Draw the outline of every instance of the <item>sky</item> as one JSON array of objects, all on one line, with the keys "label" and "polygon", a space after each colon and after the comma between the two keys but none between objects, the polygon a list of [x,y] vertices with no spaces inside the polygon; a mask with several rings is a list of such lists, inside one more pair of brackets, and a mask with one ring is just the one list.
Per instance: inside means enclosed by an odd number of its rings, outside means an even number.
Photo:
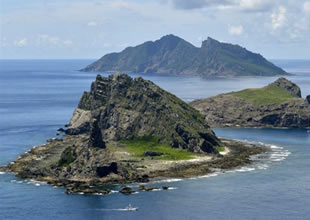
[{"label": "sky", "polygon": [[125,47],[137,45],[150,40],[154,41],[168,34],[174,34],[200,48],[202,42],[209,36],[220,41],[239,45],[270,59],[310,59],[310,0],[0,0],[0,59],[70,59],[99,58],[108,53],[122,51]]}]

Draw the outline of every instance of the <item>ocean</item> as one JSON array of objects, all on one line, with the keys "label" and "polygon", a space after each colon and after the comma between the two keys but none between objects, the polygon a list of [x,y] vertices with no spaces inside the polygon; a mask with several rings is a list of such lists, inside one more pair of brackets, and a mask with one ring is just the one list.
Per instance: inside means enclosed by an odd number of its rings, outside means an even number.
[{"label": "ocean", "polygon": [[[115,186],[115,192],[109,195],[66,195],[63,188],[55,188],[40,182],[16,178],[13,174],[0,173],[0,219],[46,220],[53,219],[139,219],[144,220],[173,219],[177,220],[200,219],[262,219],[266,220],[271,219],[309,219],[310,213],[310,131],[305,129],[256,129],[227,128],[214,130],[218,136],[253,142],[265,143],[275,151],[264,159],[246,167],[240,167],[230,171],[189,179],[169,179],[164,182],[153,182],[148,185],[155,186],[169,185],[171,190],[163,190],[148,192],[141,192],[128,196],[116,192],[120,186]],[[21,154],[34,146],[45,143],[47,138],[56,137],[56,130],[68,123],[83,91],[89,90],[90,84],[95,78],[98,73],[86,73],[77,71],[94,60],[0,60],[0,165],[4,165],[14,160]],[[261,87],[274,81],[276,77],[259,78],[205,79],[194,77],[183,77],[149,76],[144,77],[152,81],[187,102],[200,98],[204,98],[225,92],[233,91],[251,87]],[[303,97],[310,95],[310,61],[304,60],[273,60],[273,62],[295,75],[287,77],[301,87]],[[139,211],[131,212],[122,210],[129,204],[135,207],[139,207]],[[131,187],[138,187],[134,183]]]}]

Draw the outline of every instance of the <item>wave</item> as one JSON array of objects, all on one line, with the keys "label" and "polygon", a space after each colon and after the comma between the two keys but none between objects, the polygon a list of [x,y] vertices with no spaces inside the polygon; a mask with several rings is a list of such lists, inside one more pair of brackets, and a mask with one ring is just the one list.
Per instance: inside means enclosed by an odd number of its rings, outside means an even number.
[{"label": "wave", "polygon": [[102,208],[104,209],[96,209],[94,210],[101,211],[122,211],[120,212],[127,211],[133,211],[135,210],[131,210],[127,208],[116,208],[112,209],[114,208],[110,209],[106,209]]},{"label": "wave", "polygon": [[169,179],[165,179],[152,181],[152,183],[167,183],[176,182],[183,181],[183,179],[175,178],[171,178]]}]

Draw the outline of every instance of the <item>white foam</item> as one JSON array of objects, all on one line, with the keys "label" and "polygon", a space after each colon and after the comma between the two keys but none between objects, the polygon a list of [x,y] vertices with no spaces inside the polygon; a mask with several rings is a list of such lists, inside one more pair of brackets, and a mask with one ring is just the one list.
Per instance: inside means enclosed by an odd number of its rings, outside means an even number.
[{"label": "white foam", "polygon": [[0,172],[0,176],[1,175],[5,174],[5,172]]},{"label": "white foam", "polygon": [[177,189],[177,187],[168,187],[168,190],[173,190]]},{"label": "white foam", "polygon": [[259,169],[263,169],[264,170],[268,168],[269,166],[266,164],[261,164],[256,167]]},{"label": "white foam", "polygon": [[150,190],[153,191],[161,191],[163,189],[152,189],[154,190]]},{"label": "white foam", "polygon": [[241,167],[241,168],[234,170],[237,172],[246,172],[253,171],[256,169],[252,167]]},{"label": "white foam", "polygon": [[151,182],[153,183],[165,183],[176,182],[183,181],[183,179],[180,179],[175,178],[171,179],[166,179],[154,181]]},{"label": "white foam", "polygon": [[281,147],[274,145],[269,145],[270,148],[275,149],[283,149],[283,147]]}]

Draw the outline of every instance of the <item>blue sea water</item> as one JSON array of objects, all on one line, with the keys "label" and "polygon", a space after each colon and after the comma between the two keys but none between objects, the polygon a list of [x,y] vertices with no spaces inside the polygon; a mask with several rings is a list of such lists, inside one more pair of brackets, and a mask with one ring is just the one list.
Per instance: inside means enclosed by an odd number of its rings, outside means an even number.
[{"label": "blue sea water", "polygon": [[[166,191],[141,192],[134,195],[126,196],[119,193],[114,193],[105,196],[97,195],[88,196],[84,195],[66,195],[63,188],[54,188],[46,184],[28,180],[19,179],[10,174],[0,174],[0,219],[21,219],[25,220],[48,219],[157,219],[175,219],[179,220],[198,219],[309,219],[310,213],[310,132],[304,129],[214,129],[218,136],[264,143],[276,151],[267,159],[247,167],[242,167],[228,172],[197,178],[183,180],[179,179],[170,180],[164,183],[154,182],[149,185],[157,186],[168,185],[174,188]],[[83,91],[89,89],[91,83],[96,77],[97,73],[84,73],[76,71],[88,64],[93,60],[0,60],[0,164],[6,164],[15,159],[21,154],[35,145],[44,144],[47,138],[55,137],[56,130],[68,122],[76,106]],[[186,101],[212,96],[221,93],[251,87],[261,87],[273,81],[276,77],[266,78],[204,79],[193,77],[184,77],[144,76]],[[310,61],[275,60],[276,63],[295,75],[287,77],[301,86],[303,97],[310,94]],[[135,212],[122,211],[129,203],[140,209]]]}]

